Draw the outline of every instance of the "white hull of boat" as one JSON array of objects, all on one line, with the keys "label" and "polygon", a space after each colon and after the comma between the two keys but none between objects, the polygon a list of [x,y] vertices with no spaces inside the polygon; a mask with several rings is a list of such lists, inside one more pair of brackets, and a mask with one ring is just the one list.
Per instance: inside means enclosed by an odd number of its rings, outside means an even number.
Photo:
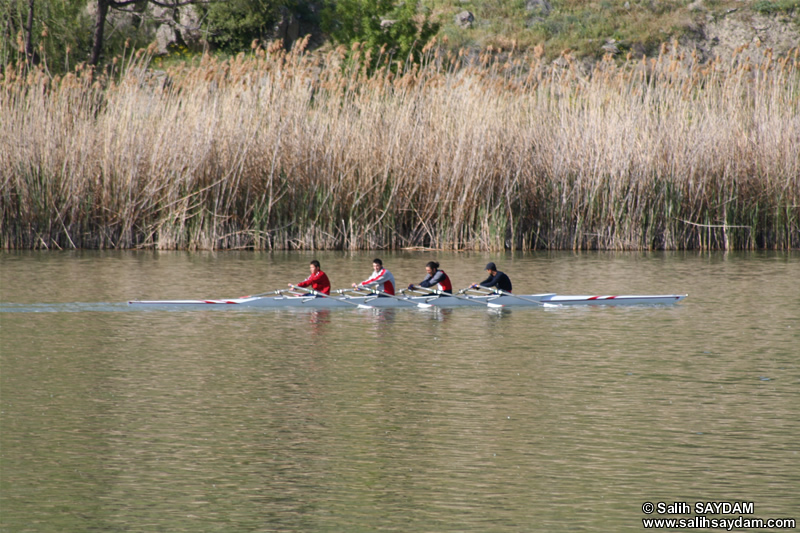
[{"label": "white hull of boat", "polygon": [[677,303],[689,295],[558,295],[554,293],[544,293],[514,296],[502,295],[452,297],[444,295],[419,296],[391,298],[372,295],[366,296],[319,297],[303,296],[248,297],[228,299],[191,300],[135,300],[127,302],[133,306],[173,308],[202,308],[231,306],[238,307],[279,308],[352,308],[359,305],[380,308],[418,307],[421,303],[442,308],[461,307],[487,307],[487,305],[509,307],[602,306],[657,305],[667,305]]}]

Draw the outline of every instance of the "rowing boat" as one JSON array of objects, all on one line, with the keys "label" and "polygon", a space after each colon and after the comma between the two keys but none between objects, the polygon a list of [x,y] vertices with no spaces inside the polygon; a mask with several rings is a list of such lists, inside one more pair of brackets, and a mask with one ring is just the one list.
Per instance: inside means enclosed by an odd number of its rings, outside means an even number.
[{"label": "rowing boat", "polygon": [[280,293],[274,296],[253,296],[225,299],[183,300],[132,300],[127,303],[132,306],[171,308],[204,308],[229,306],[263,308],[350,308],[354,305],[379,308],[423,307],[432,306],[443,308],[475,306],[504,307],[609,306],[650,305],[668,305],[676,303],[686,298],[687,294],[651,295],[559,295],[555,293],[528,294],[524,295],[498,294],[468,294],[457,297],[439,293],[423,295],[405,295],[394,298],[384,297],[374,294],[350,294],[343,291],[342,296],[321,298],[313,295],[297,295]]}]

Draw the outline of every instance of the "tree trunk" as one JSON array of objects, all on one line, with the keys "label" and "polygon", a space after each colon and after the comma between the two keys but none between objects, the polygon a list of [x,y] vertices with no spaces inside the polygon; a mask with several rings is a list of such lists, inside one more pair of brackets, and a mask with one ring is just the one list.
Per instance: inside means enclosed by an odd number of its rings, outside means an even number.
[{"label": "tree trunk", "polygon": [[97,0],[97,11],[94,32],[92,50],[90,60],[91,65],[96,66],[99,62],[103,46],[104,32],[104,28],[110,4],[110,0]]},{"label": "tree trunk", "polygon": [[34,13],[34,8],[35,0],[29,0],[29,10],[25,30],[26,34],[25,47],[25,53],[28,64],[29,67],[34,65],[33,33]]}]

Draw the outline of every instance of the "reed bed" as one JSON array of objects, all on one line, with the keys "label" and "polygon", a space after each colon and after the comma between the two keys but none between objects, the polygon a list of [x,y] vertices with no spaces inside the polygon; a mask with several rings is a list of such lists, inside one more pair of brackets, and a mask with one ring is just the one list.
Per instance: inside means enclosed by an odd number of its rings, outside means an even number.
[{"label": "reed bed", "polygon": [[490,50],[473,57],[428,51],[423,65],[368,74],[346,61],[343,49],[323,55],[272,49],[224,61],[208,57],[156,77],[143,56],[122,61],[117,75],[103,79],[83,69],[56,79],[41,71],[6,72],[0,82],[0,236],[2,248],[311,249],[393,249],[412,247],[439,249],[787,249],[800,247],[800,49],[777,59],[768,49],[745,48],[729,63],[700,64],[694,57],[664,46],[658,57],[616,63],[607,58],[587,77],[566,56],[560,67],[544,63],[541,52],[519,57]]}]

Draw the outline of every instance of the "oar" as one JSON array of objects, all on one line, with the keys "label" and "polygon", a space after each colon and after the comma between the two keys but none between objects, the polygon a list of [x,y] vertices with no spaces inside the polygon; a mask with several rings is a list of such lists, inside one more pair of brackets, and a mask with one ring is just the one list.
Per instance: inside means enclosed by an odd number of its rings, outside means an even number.
[{"label": "oar", "polygon": [[279,290],[274,290],[276,291],[269,291],[257,294],[244,296],[240,297],[241,298],[251,298],[260,297],[273,294],[279,294],[283,291]]},{"label": "oar", "polygon": [[305,291],[314,295],[319,296],[341,302],[358,307],[360,309],[373,309],[373,307],[368,305],[351,302],[344,298],[340,298],[334,297],[312,289],[308,289],[304,287],[293,286],[293,289],[298,290]]},{"label": "oar", "polygon": [[511,293],[498,288],[492,288],[492,292],[511,297],[524,301],[542,306],[544,306],[544,303],[540,301],[530,299],[515,295]]},{"label": "oar", "polygon": [[415,287],[419,290],[426,291],[430,293],[437,294],[443,297],[452,297],[461,300],[467,301],[476,304],[480,305],[484,305],[490,308],[502,308],[505,306],[502,304],[497,304],[490,302],[483,302],[468,298],[464,296],[460,296],[456,294],[444,293],[437,291],[432,290],[422,287]]},{"label": "oar", "polygon": [[416,306],[420,308],[430,308],[435,306],[427,303],[420,303],[411,301],[409,298],[402,298],[395,295],[389,294],[374,288],[369,289],[376,294],[396,299],[405,303]]}]

